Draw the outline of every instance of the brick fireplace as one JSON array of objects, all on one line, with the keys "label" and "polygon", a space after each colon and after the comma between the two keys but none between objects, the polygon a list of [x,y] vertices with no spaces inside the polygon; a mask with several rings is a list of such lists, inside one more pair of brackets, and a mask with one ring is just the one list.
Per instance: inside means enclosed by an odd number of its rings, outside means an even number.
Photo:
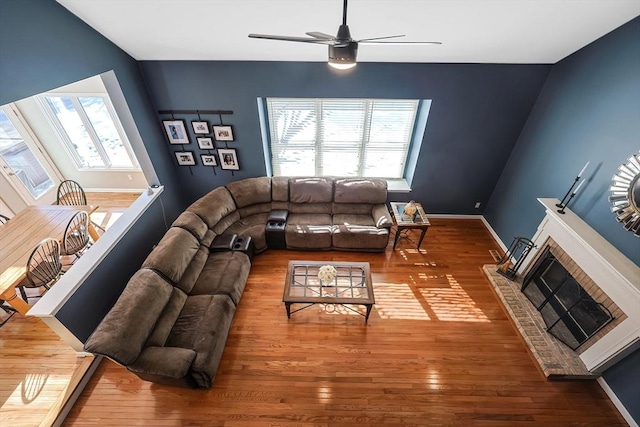
[{"label": "brick fireplace", "polygon": [[[495,273],[496,266],[485,266],[484,271],[544,374],[548,377],[574,377],[585,378],[594,377],[640,344],[640,268],[621,253],[574,213],[566,209],[564,215],[557,212],[558,199],[538,199],[546,209],[546,214],[532,240],[536,246],[518,272],[518,282],[511,282]],[[521,290],[523,278],[530,278],[536,268],[545,270],[544,257],[551,258],[561,271],[566,271],[570,280],[579,284],[583,302],[575,303],[578,309],[583,305],[594,311],[594,317],[599,318],[601,323],[586,322],[587,337],[581,342],[564,337],[562,333],[556,333],[566,344],[547,332],[554,319],[545,321],[537,309],[541,306],[548,310],[550,304],[545,305],[546,299],[553,299],[550,291],[544,296],[533,296],[534,305]],[[611,319],[605,317],[610,313]]]}]

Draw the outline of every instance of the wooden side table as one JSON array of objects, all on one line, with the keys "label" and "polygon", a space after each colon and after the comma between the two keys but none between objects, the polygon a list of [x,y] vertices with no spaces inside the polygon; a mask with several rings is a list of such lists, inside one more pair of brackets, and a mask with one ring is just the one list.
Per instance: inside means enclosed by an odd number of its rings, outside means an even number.
[{"label": "wooden side table", "polygon": [[[404,207],[408,202],[390,202],[392,214],[397,227],[397,230],[395,235],[393,249],[395,250],[398,241],[401,236],[401,232],[406,230],[415,229],[421,230],[421,234],[417,246],[418,250],[430,225],[430,223],[420,203],[415,203],[417,210],[416,216],[413,220],[404,214]],[[409,238],[406,235],[402,237],[405,237]]]}]

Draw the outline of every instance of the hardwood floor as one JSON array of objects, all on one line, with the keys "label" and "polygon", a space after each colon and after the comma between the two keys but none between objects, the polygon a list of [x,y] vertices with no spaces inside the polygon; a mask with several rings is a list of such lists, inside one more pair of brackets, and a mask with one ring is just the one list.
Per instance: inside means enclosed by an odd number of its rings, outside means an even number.
[{"label": "hardwood floor", "polygon": [[88,203],[94,206],[98,206],[97,210],[91,214],[91,219],[96,223],[103,228],[109,228],[134,201],[140,196],[139,192],[126,193],[108,192],[87,192],[86,195]]},{"label": "hardwood floor", "polygon": [[[57,416],[63,404],[79,380],[78,375],[85,373],[93,357],[78,358],[76,353],[39,319],[17,314],[12,315],[0,329],[0,426],[50,426]],[[92,219],[107,228],[140,194],[126,193],[87,193],[89,203],[99,206],[98,210],[92,215]],[[31,296],[38,293],[40,289],[30,289],[26,292]],[[6,319],[5,311],[0,311],[1,321]],[[34,304],[38,300],[29,298],[29,303]]]},{"label": "hardwood floor", "polygon": [[[397,250],[378,254],[334,252],[302,252],[270,250],[257,256],[235,317],[214,386],[209,390],[190,390],[147,383],[111,361],[104,360],[65,421],[65,426],[109,425],[200,426],[298,426],[407,425],[514,426],[626,425],[596,381],[547,381],[538,371],[482,273],[481,265],[494,262],[488,250],[498,248],[480,220],[434,219],[420,251],[409,240],[400,240]],[[294,314],[288,319],[281,299],[286,268],[289,259],[369,261],[377,300],[367,326],[363,317],[342,308],[314,306]]]}]

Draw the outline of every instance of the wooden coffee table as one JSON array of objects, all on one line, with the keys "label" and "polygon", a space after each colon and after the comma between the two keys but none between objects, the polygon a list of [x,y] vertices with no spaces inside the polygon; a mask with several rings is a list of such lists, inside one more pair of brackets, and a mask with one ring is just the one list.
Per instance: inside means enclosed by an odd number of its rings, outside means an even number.
[{"label": "wooden coffee table", "polygon": [[[415,203],[417,210],[416,216],[413,220],[404,214],[404,206],[408,203],[404,202],[390,202],[393,217],[396,223],[397,228],[394,240],[393,250],[395,250],[397,244],[400,237],[408,238],[406,231],[412,229],[418,229],[422,231],[418,242],[417,243],[417,248],[418,250],[430,225],[430,223],[420,203]],[[405,234],[401,234],[404,230]]]},{"label": "wooden coffee table", "polygon": [[[372,308],[375,302],[369,263],[357,262],[311,261],[294,261],[289,261],[283,297],[288,318],[290,318],[291,314],[309,307],[315,304],[337,304],[364,316],[367,323]],[[323,284],[318,277],[318,269],[324,265],[331,265],[337,269],[337,276],[334,281],[328,284]],[[367,314],[362,314],[347,305],[365,305]],[[307,304],[291,312],[291,305],[298,303]]]}]

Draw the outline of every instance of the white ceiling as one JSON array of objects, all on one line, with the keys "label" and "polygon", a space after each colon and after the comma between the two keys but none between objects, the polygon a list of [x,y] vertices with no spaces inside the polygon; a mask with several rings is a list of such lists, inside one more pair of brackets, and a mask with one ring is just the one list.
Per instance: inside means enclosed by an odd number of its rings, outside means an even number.
[{"label": "white ceiling", "polygon": [[[547,63],[555,63],[640,14],[640,0],[351,0],[349,4],[348,24],[355,39],[401,34],[406,34],[406,41],[442,41],[440,46],[385,46],[361,45],[358,54],[358,62]],[[56,0],[137,60],[254,60],[277,61],[327,61],[327,47],[323,45],[252,39],[246,37],[250,33],[302,36],[309,30],[335,34],[342,18],[342,0]]]}]

